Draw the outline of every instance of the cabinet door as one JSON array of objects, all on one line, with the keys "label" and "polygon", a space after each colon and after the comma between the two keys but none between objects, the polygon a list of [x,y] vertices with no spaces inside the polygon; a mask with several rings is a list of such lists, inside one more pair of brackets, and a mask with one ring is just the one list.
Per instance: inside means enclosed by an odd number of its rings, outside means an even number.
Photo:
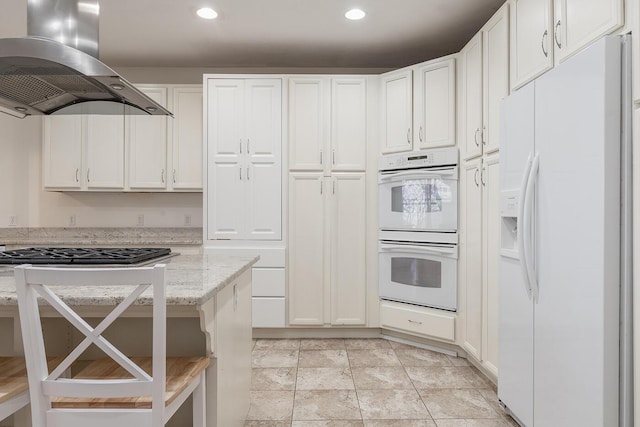
[{"label": "cabinet door", "polygon": [[246,229],[245,238],[256,240],[280,240],[282,227],[281,186],[282,165],[281,160],[282,134],[281,126],[282,120],[282,81],[278,79],[246,80],[245,86],[246,144],[245,155],[247,159],[246,166],[247,201],[246,212]]},{"label": "cabinet door", "polygon": [[362,78],[342,78],[332,79],[331,94],[331,169],[335,171],[364,171],[366,159],[366,80]]},{"label": "cabinet door", "polygon": [[366,232],[366,186],[364,173],[334,173],[331,179],[331,205],[330,228],[331,244],[330,248],[331,268],[331,323],[335,325],[364,325],[366,321]]},{"label": "cabinet door", "polygon": [[463,272],[465,287],[465,304],[464,345],[465,350],[478,360],[481,360],[482,330],[482,209],[481,166],[481,158],[463,165],[463,172],[462,218],[464,259]]},{"label": "cabinet door", "polygon": [[405,151],[410,151],[412,148],[412,70],[395,71],[381,76],[381,150],[382,154]]},{"label": "cabinet door", "polygon": [[218,239],[236,239],[243,238],[244,218],[246,214],[246,199],[245,192],[246,168],[242,161],[244,116],[244,81],[239,79],[210,79],[208,83],[207,101],[208,105],[208,133],[206,137],[208,146],[208,196],[207,200],[208,212],[208,238],[213,240]]},{"label": "cabinet door", "polygon": [[464,125],[465,131],[463,143],[464,153],[462,158],[467,159],[478,156],[482,154],[482,128],[483,124],[482,113],[483,104],[482,97],[483,78],[482,57],[482,32],[479,32],[466,46],[462,52],[463,64],[464,106],[465,114]]},{"label": "cabinet door", "polygon": [[483,43],[483,55],[484,77],[483,100],[484,104],[482,140],[484,147],[484,152],[488,153],[499,149],[500,109],[500,102],[509,95],[509,37],[508,4],[506,3],[488,22],[484,28]]},{"label": "cabinet door", "polygon": [[417,139],[419,148],[431,148],[444,146],[455,145],[455,59],[448,60],[427,64],[417,69],[416,78],[414,108],[414,125],[417,129]]},{"label": "cabinet door", "polygon": [[124,165],[125,137],[124,130],[125,114],[122,115],[85,115],[83,128],[85,136],[86,160],[86,167],[85,176],[87,188],[124,189]]},{"label": "cabinet door", "polygon": [[78,115],[61,115],[44,117],[43,160],[44,188],[59,188],[80,189],[81,185],[82,164],[82,116]]},{"label": "cabinet door", "polygon": [[562,61],[590,43],[622,26],[624,22],[624,0],[556,0],[559,5],[556,9],[555,27],[557,31],[556,47],[557,57],[557,62]]},{"label": "cabinet door", "polygon": [[323,170],[327,155],[326,150],[326,140],[328,136],[328,125],[329,99],[327,86],[328,82],[326,78],[290,78],[289,83],[289,141],[290,147],[289,170]]},{"label": "cabinet door", "polygon": [[175,117],[172,122],[172,134],[171,155],[172,165],[170,181],[173,189],[202,190],[202,152],[203,104],[201,87],[173,87],[172,92],[172,111]]},{"label": "cabinet door", "polygon": [[[167,188],[167,120],[166,116],[133,115],[128,117],[129,151],[129,188],[152,189]],[[141,91],[164,107],[167,107],[167,89],[159,87],[139,87]]]},{"label": "cabinet door", "polygon": [[324,323],[325,258],[324,249],[325,245],[324,202],[326,189],[321,173],[291,173],[289,180],[289,243],[288,247],[289,259],[288,265],[289,277],[289,325],[320,325]]},{"label": "cabinet door", "polygon": [[486,158],[482,169],[483,203],[483,252],[485,256],[483,263],[483,306],[484,310],[482,355],[483,365],[497,377],[498,371],[498,326],[499,298],[500,222],[499,158],[497,153]]},{"label": "cabinet door", "polygon": [[512,0],[510,7],[510,59],[511,89],[515,90],[553,67],[554,57],[553,0]]}]

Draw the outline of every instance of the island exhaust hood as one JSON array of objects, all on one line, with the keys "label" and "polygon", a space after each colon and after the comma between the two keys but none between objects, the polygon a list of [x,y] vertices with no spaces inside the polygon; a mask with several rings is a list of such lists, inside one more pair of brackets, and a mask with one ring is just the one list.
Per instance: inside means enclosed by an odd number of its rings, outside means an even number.
[{"label": "island exhaust hood", "polygon": [[28,37],[0,39],[0,111],[21,118],[28,115],[71,114],[126,114],[171,115],[173,114],[147,96],[108,66],[98,60],[98,32],[99,10],[98,0],[27,0]]}]

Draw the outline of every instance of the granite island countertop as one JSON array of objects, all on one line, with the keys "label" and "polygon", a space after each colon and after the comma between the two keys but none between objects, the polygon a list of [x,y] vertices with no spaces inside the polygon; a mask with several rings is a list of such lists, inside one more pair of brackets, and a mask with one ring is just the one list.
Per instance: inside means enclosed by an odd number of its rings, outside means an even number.
[{"label": "granite island countertop", "polygon": [[[199,254],[197,255],[178,255],[158,262],[166,264],[166,300],[167,306],[199,306],[209,300],[220,290],[231,283],[243,273],[248,270],[258,261],[259,257],[246,257]],[[110,287],[87,287],[61,287],[59,295],[68,304],[74,306],[114,306],[131,292],[131,287],[114,286]],[[0,270],[0,306],[8,306],[17,305],[17,299],[13,274],[13,268],[9,266],[3,266]],[[138,299],[134,305],[151,305],[151,289],[148,288]]]}]

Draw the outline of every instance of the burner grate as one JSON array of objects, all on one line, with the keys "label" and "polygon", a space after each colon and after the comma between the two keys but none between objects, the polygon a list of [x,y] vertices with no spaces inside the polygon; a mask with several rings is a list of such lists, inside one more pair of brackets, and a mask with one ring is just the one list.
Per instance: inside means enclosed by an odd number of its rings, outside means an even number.
[{"label": "burner grate", "polygon": [[0,264],[10,264],[14,265],[25,264],[80,264],[85,265],[108,264],[134,265],[147,261],[166,256],[171,254],[170,248],[29,248],[10,251],[0,252]]}]

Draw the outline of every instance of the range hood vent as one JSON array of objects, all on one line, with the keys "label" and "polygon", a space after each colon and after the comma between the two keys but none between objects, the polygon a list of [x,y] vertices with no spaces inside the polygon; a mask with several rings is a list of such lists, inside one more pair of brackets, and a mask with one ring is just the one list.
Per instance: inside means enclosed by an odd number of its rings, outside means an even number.
[{"label": "range hood vent", "polygon": [[0,111],[21,118],[27,115],[72,114],[125,114],[172,115],[169,111],[151,99],[110,68],[98,60],[98,24],[99,6],[97,0],[28,0],[28,37],[0,39]]}]

